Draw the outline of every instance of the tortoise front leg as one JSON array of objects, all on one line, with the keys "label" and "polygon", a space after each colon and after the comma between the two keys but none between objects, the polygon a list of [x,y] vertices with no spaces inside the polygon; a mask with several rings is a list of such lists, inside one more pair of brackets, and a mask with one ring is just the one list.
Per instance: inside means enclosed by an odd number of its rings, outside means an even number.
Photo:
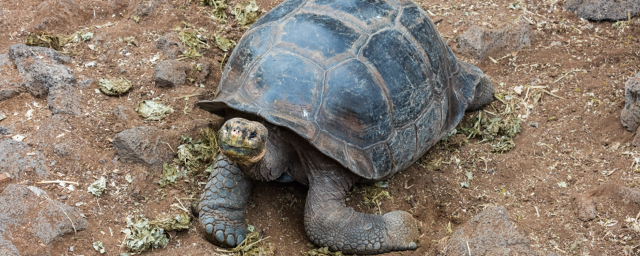
[{"label": "tortoise front leg", "polygon": [[345,205],[343,199],[357,178],[354,174],[327,157],[317,153],[308,155],[303,160],[310,173],[309,177],[310,187],[307,198],[305,210],[305,226],[306,232],[312,242],[320,247],[327,247],[331,250],[351,254],[375,254],[398,250],[410,250],[417,248],[418,229],[416,221],[409,213],[402,211],[389,212],[381,216],[356,212],[352,208]]},{"label": "tortoise front leg", "polygon": [[236,165],[223,155],[217,157],[215,165],[200,200],[198,207],[200,223],[200,229],[208,241],[220,246],[235,246],[239,244],[246,238],[247,232],[247,226],[245,222],[245,214],[247,206],[248,198],[251,188],[251,182]]}]

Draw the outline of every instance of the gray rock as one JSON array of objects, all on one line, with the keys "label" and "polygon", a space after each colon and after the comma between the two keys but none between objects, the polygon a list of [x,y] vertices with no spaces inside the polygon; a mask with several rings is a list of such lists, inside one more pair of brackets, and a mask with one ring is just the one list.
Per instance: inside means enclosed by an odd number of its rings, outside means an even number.
[{"label": "gray rock", "polygon": [[148,1],[140,1],[133,11],[134,14],[140,16],[146,16],[151,15],[156,8],[161,4],[167,1],[165,0],[152,0]]},{"label": "gray rock", "polygon": [[0,126],[0,134],[5,135],[11,134],[13,132],[10,129],[2,126]]},{"label": "gray rock", "polygon": [[186,72],[187,68],[185,64],[179,61],[175,60],[166,60],[157,64],[155,68],[154,79],[157,86],[162,87],[174,87],[178,85],[184,84],[186,79]]},{"label": "gray rock", "polygon": [[49,175],[49,169],[46,165],[46,160],[44,156],[41,152],[34,150],[25,143],[12,140],[7,138],[7,139],[0,140],[0,160],[0,171],[4,173],[8,173],[15,178],[25,178],[24,174],[25,170],[29,169],[36,172],[30,174],[31,176],[36,175],[38,179],[43,179]]},{"label": "gray rock", "polygon": [[49,108],[53,114],[60,114],[77,115],[81,114],[81,109],[79,101],[80,96],[76,93],[76,89],[72,86],[67,84],[61,84],[50,88],[49,94],[47,98],[47,104]]},{"label": "gray rock", "polygon": [[639,99],[640,95],[640,71],[635,77],[631,78],[626,82],[625,87],[625,105],[621,113],[621,120],[622,124],[626,127],[628,131],[636,131],[640,125],[640,107],[640,103]]},{"label": "gray rock", "polygon": [[57,155],[61,157],[71,156],[73,152],[73,148],[66,144],[58,144],[54,146],[54,148],[53,152]]},{"label": "gray rock", "polygon": [[2,66],[9,65],[13,64],[12,63],[11,59],[9,58],[8,54],[0,54],[0,71],[2,71]]},{"label": "gray rock", "polygon": [[640,12],[640,1],[636,0],[566,0],[563,6],[567,10],[574,12],[580,17],[584,19],[596,21],[607,20],[627,20],[628,14],[632,17]]},{"label": "gray rock", "polygon": [[19,252],[13,243],[10,241],[5,240],[3,236],[0,236],[0,255],[11,256],[20,256]]},{"label": "gray rock", "polygon": [[[0,195],[0,214],[0,254],[5,255],[18,255],[16,245],[22,248],[27,248],[21,253],[25,255],[36,255],[49,254],[49,252],[42,252],[50,247],[44,248],[40,246],[27,246],[27,244],[14,244],[17,243],[27,243],[31,245],[42,243],[49,246],[53,241],[65,234],[74,232],[74,228],[79,231],[87,229],[88,223],[76,208],[49,199],[45,192],[35,187],[30,187],[14,184],[9,184]],[[40,192],[39,196],[36,192]]]},{"label": "gray rock", "polygon": [[78,84],[78,88],[85,88],[91,86],[91,84],[96,80],[92,79],[87,79],[80,81],[76,84]]},{"label": "gray rock", "polygon": [[155,127],[146,126],[128,129],[116,134],[113,140],[113,145],[121,161],[125,162],[138,163],[154,168],[159,167],[165,162],[170,162],[174,155],[174,151],[179,144],[179,135],[175,132],[165,132]]},{"label": "gray rock", "polygon": [[458,47],[462,53],[478,59],[482,59],[489,55],[494,55],[518,51],[532,44],[535,39],[535,35],[533,30],[527,22],[521,22],[517,25],[507,25],[503,28],[499,29],[486,29],[479,26],[475,25],[470,28],[457,39]]},{"label": "gray rock", "polygon": [[472,255],[537,255],[530,247],[530,243],[528,239],[519,233],[511,222],[509,221],[507,211],[504,206],[488,208],[474,217],[454,232],[448,243],[446,255],[469,255],[469,248]]},{"label": "gray rock", "polygon": [[627,187],[622,185],[614,184],[607,184],[579,195],[572,198],[575,212],[578,218],[583,221],[589,221],[595,219],[598,215],[596,205],[599,205],[598,209],[601,210],[601,215],[613,209],[617,210],[620,216],[635,216],[640,209],[640,190]]},{"label": "gray rock", "polygon": [[76,115],[81,113],[79,101],[79,97],[76,93],[74,86],[77,82],[73,71],[68,67],[62,64],[70,62],[70,58],[59,53],[53,49],[40,47],[30,47],[23,44],[19,44],[10,46],[9,55],[16,65],[20,74],[23,76],[23,83],[25,88],[35,97],[47,97],[48,106],[54,114],[72,114]]},{"label": "gray rock", "polygon": [[9,56],[13,61],[16,65],[20,73],[26,73],[26,69],[30,66],[31,59],[29,58],[36,57],[39,59],[41,57],[45,57],[53,61],[54,63],[59,64],[69,63],[72,59],[70,57],[59,53],[55,50],[50,48],[40,47],[32,47],[22,44],[17,44],[13,45],[9,48]]},{"label": "gray rock", "polygon": [[187,50],[178,38],[178,34],[174,32],[165,34],[165,35],[159,38],[156,44],[156,49],[161,50],[165,57],[169,59],[176,59]]},{"label": "gray rock", "polygon": [[7,100],[19,95],[20,94],[20,90],[19,89],[15,89],[11,88],[13,89],[4,89],[0,90],[0,101],[2,101]]}]

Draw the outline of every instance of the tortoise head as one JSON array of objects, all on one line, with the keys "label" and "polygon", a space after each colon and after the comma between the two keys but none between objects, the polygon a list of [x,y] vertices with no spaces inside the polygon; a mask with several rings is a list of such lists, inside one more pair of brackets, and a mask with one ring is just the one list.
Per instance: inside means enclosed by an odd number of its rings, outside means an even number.
[{"label": "tortoise head", "polygon": [[268,131],[265,126],[258,122],[251,121],[241,118],[234,118],[225,122],[219,132],[219,145],[221,153],[237,164],[247,166],[251,166],[262,159],[266,150],[266,144],[268,136]]}]

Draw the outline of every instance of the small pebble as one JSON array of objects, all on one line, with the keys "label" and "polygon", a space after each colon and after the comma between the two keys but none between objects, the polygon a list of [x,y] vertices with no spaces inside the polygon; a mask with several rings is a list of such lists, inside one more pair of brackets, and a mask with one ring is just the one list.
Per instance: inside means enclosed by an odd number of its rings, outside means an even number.
[{"label": "small pebble", "polygon": [[104,159],[100,159],[99,162],[100,164],[104,164],[105,162],[105,160]]},{"label": "small pebble", "polygon": [[73,252],[74,250],[73,246],[71,246],[69,250],[71,251],[69,252]]},{"label": "small pebble", "polygon": [[11,177],[8,173],[4,173],[0,174],[0,183],[7,181],[8,181],[12,178]]},{"label": "small pebble", "polygon": [[65,195],[61,196],[58,198],[61,200],[67,200],[68,197]]},{"label": "small pebble", "polygon": [[489,169],[488,172],[489,174],[493,174],[495,172],[493,168],[491,169]]},{"label": "small pebble", "polygon": [[537,122],[531,122],[530,125],[531,127],[538,128],[539,123]]}]

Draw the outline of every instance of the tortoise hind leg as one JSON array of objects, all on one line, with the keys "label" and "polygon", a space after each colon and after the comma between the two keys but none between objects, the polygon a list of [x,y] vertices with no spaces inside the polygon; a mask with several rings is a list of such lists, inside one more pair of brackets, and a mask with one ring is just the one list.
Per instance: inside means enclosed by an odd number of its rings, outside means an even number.
[{"label": "tortoise hind leg", "polygon": [[305,208],[305,226],[306,232],[312,242],[320,247],[327,247],[333,251],[341,251],[348,254],[375,254],[398,250],[417,249],[418,232],[416,220],[408,213],[403,211],[396,211],[381,215],[366,214],[357,212],[344,204],[343,198],[355,182],[358,177],[328,157],[314,150],[310,152],[301,152],[304,164],[310,174],[309,179],[310,185]]},{"label": "tortoise hind leg", "polygon": [[216,162],[200,200],[198,207],[200,223],[200,229],[207,240],[214,244],[221,246],[229,246],[233,247],[239,244],[246,238],[247,232],[247,226],[245,222],[245,214],[249,195],[251,188],[251,182],[240,170],[237,165],[221,154],[216,160]]}]

